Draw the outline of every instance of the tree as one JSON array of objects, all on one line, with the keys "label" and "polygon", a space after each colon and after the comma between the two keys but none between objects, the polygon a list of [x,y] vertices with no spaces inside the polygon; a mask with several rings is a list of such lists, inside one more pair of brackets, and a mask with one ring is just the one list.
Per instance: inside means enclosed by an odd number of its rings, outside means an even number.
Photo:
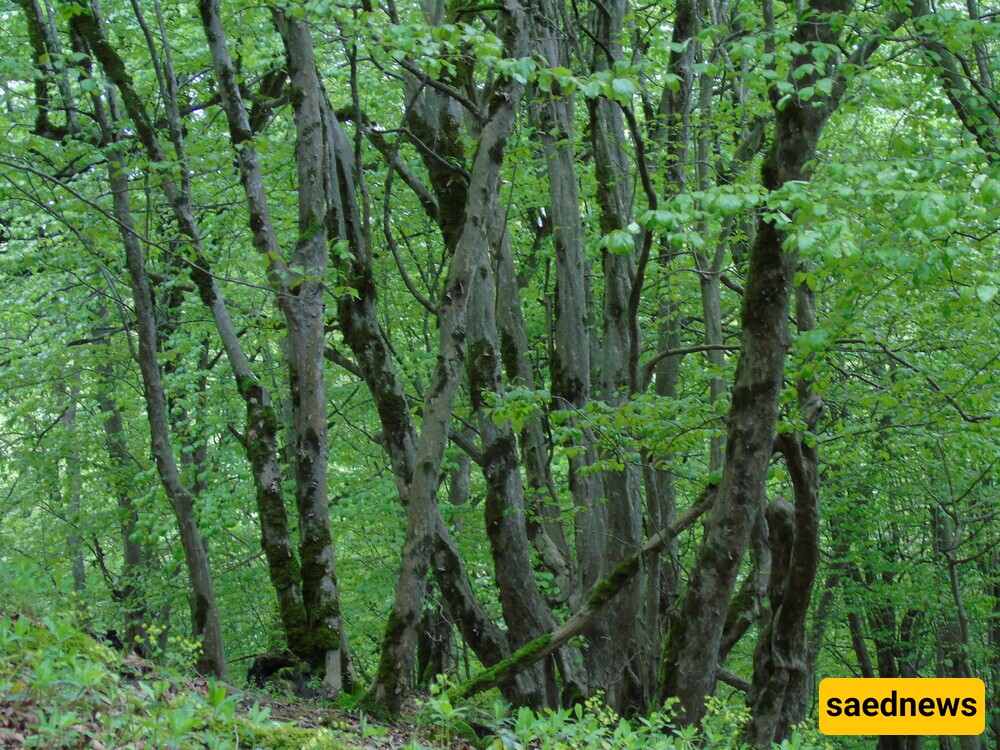
[{"label": "tree", "polygon": [[[78,587],[98,603],[93,617],[121,618],[148,643],[148,620],[184,598],[171,591],[147,608],[141,592],[187,568],[203,601],[214,588],[220,628],[195,618],[209,670],[221,671],[223,635],[230,653],[289,648],[337,690],[351,688],[354,665],[370,683],[369,702],[397,713],[408,690],[439,668],[466,672],[453,696],[496,687],[515,704],[557,707],[600,691],[613,710],[641,713],[678,698],[681,723],[698,725],[712,694],[750,706],[747,741],[761,747],[786,738],[807,715],[816,678],[850,669],[861,675],[996,674],[995,576],[985,561],[995,537],[996,352],[990,337],[997,309],[992,9],[828,3],[515,3],[300,4],[237,8],[202,0],[192,16],[181,6],[49,5],[23,0],[0,39],[6,54],[0,200],[7,341],[51,357],[38,374],[20,353],[4,353],[5,422],[6,441],[34,452],[5,448],[7,507],[58,519],[53,529],[16,528],[23,552],[47,564],[53,536],[72,543]],[[427,652],[456,638],[479,664]],[[31,487],[56,468],[45,486],[58,503],[35,509]],[[169,525],[153,509],[161,492],[177,512]],[[141,456],[147,428],[154,428],[153,463]],[[914,739],[883,738],[882,747],[913,747]],[[133,491],[122,470],[143,473]]]}]

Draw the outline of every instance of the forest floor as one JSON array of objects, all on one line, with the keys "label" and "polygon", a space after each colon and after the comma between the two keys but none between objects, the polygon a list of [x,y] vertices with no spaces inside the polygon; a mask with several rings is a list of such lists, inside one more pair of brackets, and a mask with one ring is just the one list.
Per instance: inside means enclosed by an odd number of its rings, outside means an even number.
[{"label": "forest floor", "polygon": [[[80,629],[75,615],[29,613],[0,605],[0,750],[304,750],[502,750],[508,748],[554,749],[601,747],[610,750],[688,750],[694,747],[718,750],[746,748],[741,739],[747,711],[721,701],[709,707],[702,734],[673,726],[671,713],[654,712],[632,720],[617,716],[596,696],[570,708],[536,713],[523,708],[510,712],[501,701],[489,707],[483,695],[469,704],[451,705],[446,692],[411,696],[396,723],[377,720],[356,708],[357,697],[343,697],[338,701],[294,699],[281,680],[260,691],[192,675],[189,671],[160,667],[133,655],[123,656]],[[808,728],[780,746],[797,750],[833,750],[835,746]]]},{"label": "forest floor", "polygon": [[297,699],[267,690],[256,691],[171,670],[162,670],[135,656],[122,656],[65,621],[44,617],[23,616],[0,611],[0,750],[19,750],[23,748],[99,750],[126,748],[137,750],[158,750],[162,748],[224,750],[259,748],[266,750],[342,750],[410,748],[414,750],[467,750],[488,745],[463,721],[449,722],[449,728],[430,718],[425,708],[429,696],[411,698],[397,723],[382,722],[330,701]]}]

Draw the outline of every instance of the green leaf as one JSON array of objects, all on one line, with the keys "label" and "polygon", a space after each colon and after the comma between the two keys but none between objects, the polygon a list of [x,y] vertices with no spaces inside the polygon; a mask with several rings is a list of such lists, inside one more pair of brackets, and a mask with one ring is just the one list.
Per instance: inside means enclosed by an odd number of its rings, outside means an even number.
[{"label": "green leaf", "polygon": [[624,104],[628,104],[631,100],[631,98],[635,91],[635,85],[630,79],[616,78],[610,82],[611,92],[611,97]]},{"label": "green leaf", "polygon": [[976,293],[980,300],[985,303],[992,301],[997,294],[998,290],[998,287],[994,285],[983,285],[976,288]]},{"label": "green leaf", "polygon": [[633,236],[630,232],[623,230],[614,230],[602,238],[600,246],[606,249],[613,254],[623,255],[627,254],[635,249],[635,241]]}]

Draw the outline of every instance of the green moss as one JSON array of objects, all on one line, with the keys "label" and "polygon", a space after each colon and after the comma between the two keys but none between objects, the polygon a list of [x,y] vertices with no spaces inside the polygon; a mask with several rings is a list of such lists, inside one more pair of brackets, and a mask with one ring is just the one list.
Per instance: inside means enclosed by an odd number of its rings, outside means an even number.
[{"label": "green moss", "polygon": [[609,575],[596,584],[588,600],[588,606],[594,609],[599,609],[618,593],[624,586],[637,572],[639,559],[638,555],[632,555],[622,561],[613,569]]},{"label": "green moss", "polygon": [[448,691],[448,698],[453,701],[457,701],[469,695],[496,684],[501,680],[536,661],[539,653],[549,645],[552,639],[552,634],[548,633],[537,638],[525,645],[509,657],[499,662],[492,667],[484,670],[474,678]]},{"label": "green moss", "polygon": [[260,748],[264,750],[349,750],[350,747],[335,739],[333,733],[326,729],[309,729],[285,724],[269,727],[256,726],[243,719],[236,719],[236,727],[241,746],[245,743],[248,747]]},{"label": "green moss", "polygon": [[[394,608],[390,613],[383,637],[383,646],[382,651],[383,655],[392,650],[391,645],[401,642],[405,623]],[[377,677],[377,682],[383,683],[394,678],[398,671],[397,667],[391,658],[382,657],[379,665]]]}]

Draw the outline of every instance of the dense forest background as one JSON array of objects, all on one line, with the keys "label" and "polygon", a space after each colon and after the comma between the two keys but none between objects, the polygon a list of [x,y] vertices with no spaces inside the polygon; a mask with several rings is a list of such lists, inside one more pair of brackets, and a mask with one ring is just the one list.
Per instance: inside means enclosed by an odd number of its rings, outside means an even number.
[{"label": "dense forest background", "polygon": [[[200,673],[235,679],[236,659],[290,651],[332,693],[365,693],[366,704],[395,715],[409,692],[449,673],[455,699],[495,687],[513,704],[552,708],[595,695],[619,714],[643,714],[673,700],[679,724],[698,726],[710,695],[751,709],[745,741],[766,748],[815,713],[816,682],[825,676],[982,677],[992,709],[986,736],[941,740],[940,747],[984,748],[1000,742],[1000,336],[1000,109],[997,7],[979,1],[594,0],[250,3],[19,0],[0,2],[0,560],[6,576],[33,579],[40,605],[79,609],[96,630],[114,628],[144,657],[187,653]],[[920,738],[881,737],[879,748],[918,748]]]}]

